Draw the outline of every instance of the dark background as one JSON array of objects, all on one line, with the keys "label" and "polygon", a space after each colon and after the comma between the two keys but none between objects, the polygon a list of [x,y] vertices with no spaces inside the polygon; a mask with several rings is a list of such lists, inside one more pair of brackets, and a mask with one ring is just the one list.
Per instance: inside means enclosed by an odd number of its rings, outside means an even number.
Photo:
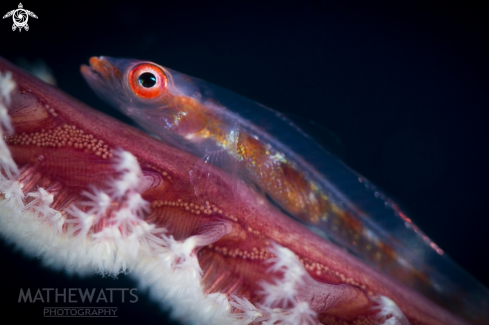
[{"label": "dark background", "polygon": [[[489,287],[488,180],[488,57],[488,11],[482,3],[472,2],[457,6],[445,1],[403,2],[390,3],[342,1],[336,5],[328,1],[266,2],[251,4],[246,1],[230,1],[221,3],[160,1],[156,4],[142,1],[120,2],[67,2],[57,5],[36,1],[23,1],[24,8],[33,11],[40,19],[29,18],[30,31],[11,32],[12,18],[0,20],[0,54],[13,62],[21,57],[32,60],[41,58],[51,67],[61,89],[92,106],[120,117],[93,94],[80,76],[79,67],[91,56],[131,57],[149,60],[227,88],[298,119],[318,139],[355,170],[375,183],[404,206],[413,220],[452,258],[485,285]],[[116,280],[94,277],[90,279],[70,279],[62,273],[45,270],[36,259],[27,259],[6,245],[1,248],[2,309],[22,319],[51,322],[60,320],[42,318],[42,303],[29,306],[16,304],[20,288],[75,287],[87,288],[134,287],[135,283],[123,276]],[[118,323],[162,321],[164,314],[141,293],[139,303],[120,305]],[[19,0],[1,2],[0,15],[16,8]]]}]

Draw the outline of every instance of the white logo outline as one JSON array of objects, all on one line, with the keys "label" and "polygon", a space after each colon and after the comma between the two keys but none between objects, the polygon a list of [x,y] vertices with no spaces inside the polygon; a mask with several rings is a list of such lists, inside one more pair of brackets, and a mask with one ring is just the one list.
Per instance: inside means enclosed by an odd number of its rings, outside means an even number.
[{"label": "white logo outline", "polygon": [[10,11],[6,14],[3,17],[3,19],[7,18],[11,16],[13,17],[13,21],[14,23],[12,26],[12,31],[16,31],[17,27],[20,33],[23,27],[27,32],[29,29],[29,27],[27,23],[28,19],[29,15],[30,16],[37,19],[39,17],[36,15],[31,11],[23,9],[23,7],[22,3],[19,3],[18,8]]}]

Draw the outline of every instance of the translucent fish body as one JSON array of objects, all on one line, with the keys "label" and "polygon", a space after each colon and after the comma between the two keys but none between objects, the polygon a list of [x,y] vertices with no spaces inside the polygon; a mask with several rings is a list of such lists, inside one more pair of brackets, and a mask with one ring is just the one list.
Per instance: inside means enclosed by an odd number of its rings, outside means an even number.
[{"label": "translucent fish body", "polygon": [[[286,213],[325,238],[343,247],[375,268],[426,296],[440,305],[468,319],[486,318],[489,307],[489,293],[483,286],[452,262],[437,245],[428,238],[406,215],[397,204],[380,192],[363,177],[357,174],[324,150],[292,123],[279,113],[224,89],[150,62],[102,57],[90,59],[91,67],[83,66],[82,72],[92,88],[102,97],[135,121],[146,131],[171,144],[202,158],[189,173],[194,184],[197,197],[204,187],[209,169],[216,168],[224,170],[237,179],[244,179]],[[147,85],[155,85],[144,89],[147,73],[154,75]]]}]

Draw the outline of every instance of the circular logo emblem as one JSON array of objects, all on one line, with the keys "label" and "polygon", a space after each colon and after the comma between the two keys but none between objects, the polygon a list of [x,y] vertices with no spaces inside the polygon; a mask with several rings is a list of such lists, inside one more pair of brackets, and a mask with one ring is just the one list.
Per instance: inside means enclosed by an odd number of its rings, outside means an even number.
[{"label": "circular logo emblem", "polygon": [[24,28],[27,32],[29,29],[29,27],[27,23],[28,21],[29,16],[37,19],[38,17],[31,11],[23,9],[23,7],[22,3],[19,3],[18,8],[10,11],[2,17],[4,19],[11,16],[12,16],[13,20],[12,30],[14,31],[18,28],[19,32]]},{"label": "circular logo emblem", "polygon": [[21,9],[16,9],[13,15],[13,19],[14,23],[18,28],[22,28],[26,25],[28,20],[28,16],[25,10]]}]

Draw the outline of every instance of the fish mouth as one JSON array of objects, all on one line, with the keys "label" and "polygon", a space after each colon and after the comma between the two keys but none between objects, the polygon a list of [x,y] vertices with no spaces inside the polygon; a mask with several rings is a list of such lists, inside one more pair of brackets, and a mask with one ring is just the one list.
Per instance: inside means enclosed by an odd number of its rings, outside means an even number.
[{"label": "fish mouth", "polygon": [[102,57],[90,57],[89,62],[90,66],[86,65],[82,65],[80,69],[82,74],[87,81],[95,81],[100,83],[104,83],[118,77],[122,75],[119,69],[108,61],[105,57],[101,56]]}]

